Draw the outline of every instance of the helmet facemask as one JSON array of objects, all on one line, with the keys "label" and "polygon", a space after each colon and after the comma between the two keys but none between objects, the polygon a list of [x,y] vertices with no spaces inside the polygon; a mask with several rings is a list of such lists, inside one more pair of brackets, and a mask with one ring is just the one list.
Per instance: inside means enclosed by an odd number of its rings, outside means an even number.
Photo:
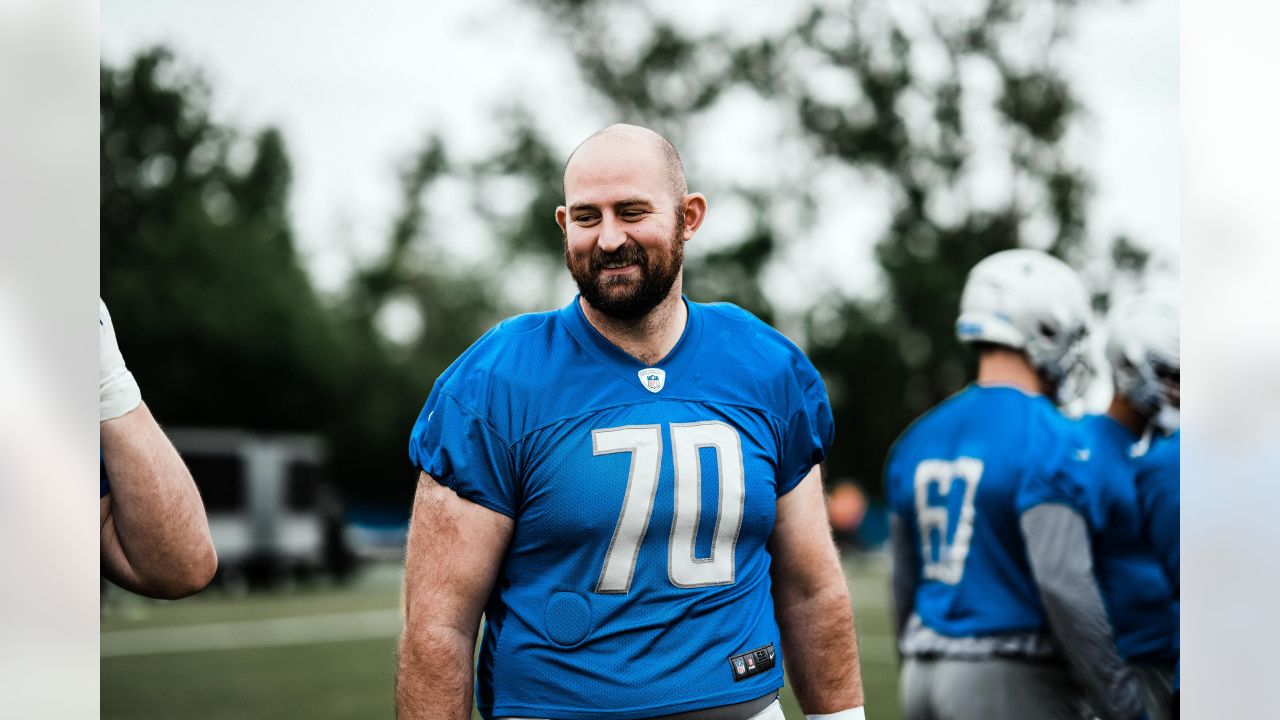
[{"label": "helmet facemask", "polygon": [[988,256],[971,269],[962,294],[960,312],[956,325],[957,336],[962,342],[991,344],[1023,352],[1054,400],[1060,405],[1069,403],[1082,395],[1092,375],[1087,346],[1090,309],[1087,291],[1074,271],[1063,262],[1043,252],[1029,249],[1013,249]]},{"label": "helmet facemask", "polygon": [[1115,308],[1108,322],[1107,356],[1113,371],[1115,391],[1151,424],[1164,433],[1169,433],[1178,427],[1180,400],[1180,373],[1178,311],[1176,300],[1171,295],[1151,293],[1133,298]]},{"label": "helmet facemask", "polygon": [[1059,332],[1045,323],[1040,324],[1040,336],[1028,344],[1026,350],[1029,360],[1040,376],[1050,386],[1050,393],[1058,405],[1065,406],[1082,397],[1094,375],[1088,352],[1088,327],[1082,322],[1078,322]]}]

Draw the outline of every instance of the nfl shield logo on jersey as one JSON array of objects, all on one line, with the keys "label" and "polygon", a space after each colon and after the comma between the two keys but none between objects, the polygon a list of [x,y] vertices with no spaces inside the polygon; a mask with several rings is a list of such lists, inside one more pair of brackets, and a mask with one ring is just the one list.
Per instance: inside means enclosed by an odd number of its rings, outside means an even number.
[{"label": "nfl shield logo on jersey", "polygon": [[647,368],[638,372],[639,378],[643,386],[652,393],[657,393],[662,390],[665,384],[665,371],[658,368]]}]

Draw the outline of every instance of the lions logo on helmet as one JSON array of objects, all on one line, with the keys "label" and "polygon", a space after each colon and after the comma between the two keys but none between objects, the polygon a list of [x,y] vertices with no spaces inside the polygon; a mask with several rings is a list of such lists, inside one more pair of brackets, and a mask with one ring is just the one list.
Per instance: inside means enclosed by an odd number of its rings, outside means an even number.
[{"label": "lions logo on helmet", "polygon": [[956,323],[957,338],[966,343],[988,343],[1023,351],[1036,371],[1056,390],[1058,404],[1065,404],[1075,399],[1083,389],[1091,371],[1086,357],[1090,314],[1088,293],[1076,273],[1063,262],[1043,252],[1029,249],[1015,249],[996,253],[982,260],[970,271],[961,298],[960,315]]}]

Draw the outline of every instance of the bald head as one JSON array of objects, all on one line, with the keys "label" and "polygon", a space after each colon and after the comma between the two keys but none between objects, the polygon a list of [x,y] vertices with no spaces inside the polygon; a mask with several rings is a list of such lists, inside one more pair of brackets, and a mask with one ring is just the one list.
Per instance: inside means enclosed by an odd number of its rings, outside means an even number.
[{"label": "bald head", "polygon": [[642,152],[649,153],[660,162],[672,196],[677,202],[689,192],[681,159],[674,145],[660,134],[647,128],[626,124],[614,124],[598,131],[579,144],[571,154],[565,165],[562,188],[568,197],[568,180],[577,160],[590,156],[601,154],[610,157],[627,158],[629,153]]}]

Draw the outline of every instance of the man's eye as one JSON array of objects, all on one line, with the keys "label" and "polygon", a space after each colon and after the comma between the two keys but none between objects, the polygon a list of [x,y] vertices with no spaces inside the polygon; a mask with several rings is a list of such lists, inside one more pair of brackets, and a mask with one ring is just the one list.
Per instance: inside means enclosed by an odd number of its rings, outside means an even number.
[{"label": "man's eye", "polygon": [[641,217],[646,213],[640,210],[626,210],[622,212],[621,211],[620,216],[625,219],[637,219]]},{"label": "man's eye", "polygon": [[589,215],[579,215],[574,217],[574,223],[581,225],[591,225],[599,219],[597,215],[591,214]]}]

